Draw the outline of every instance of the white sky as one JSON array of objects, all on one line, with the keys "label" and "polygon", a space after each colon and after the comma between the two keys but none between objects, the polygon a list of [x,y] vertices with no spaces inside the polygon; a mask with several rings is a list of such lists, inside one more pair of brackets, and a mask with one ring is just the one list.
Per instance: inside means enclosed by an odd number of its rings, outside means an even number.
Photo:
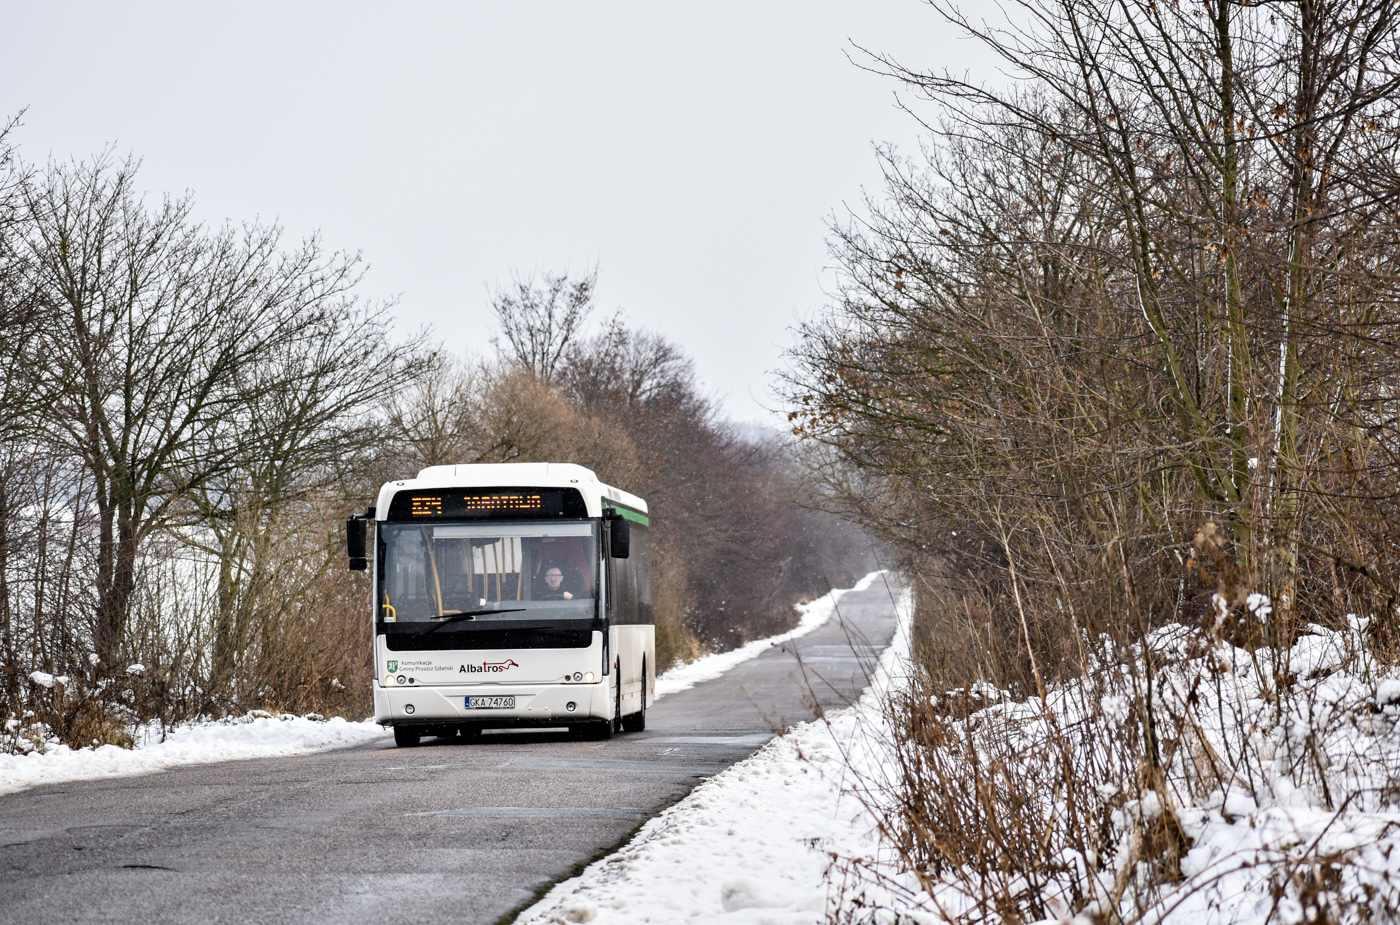
[{"label": "white sky", "polygon": [[90,155],[110,143],[143,159],[142,184],[154,192],[193,190],[199,215],[209,220],[276,219],[296,238],[319,229],[329,247],[362,252],[371,268],[363,290],[369,297],[400,296],[399,319],[405,331],[428,323],[451,349],[481,351],[490,332],[488,289],[520,271],[600,268],[600,307],[672,338],[693,354],[704,385],[736,420],[762,421],[777,403],[770,385],[795,322],[819,308],[828,287],[825,219],[878,186],[875,141],[916,149],[916,125],[895,107],[895,84],[852,65],[853,42],[925,67],[980,68],[979,49],[954,35],[920,0],[646,3],[427,3],[49,4],[0,0],[6,37],[0,61],[0,117],[29,108],[15,139],[27,160]]}]

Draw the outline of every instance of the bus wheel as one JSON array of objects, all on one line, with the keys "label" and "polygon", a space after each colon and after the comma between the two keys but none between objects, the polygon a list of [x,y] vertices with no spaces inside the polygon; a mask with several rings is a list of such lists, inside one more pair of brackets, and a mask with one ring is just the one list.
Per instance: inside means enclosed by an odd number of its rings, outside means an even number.
[{"label": "bus wheel", "polygon": [[419,730],[413,728],[400,726],[394,726],[394,738],[396,746],[401,747],[415,747],[420,744],[421,734]]},{"label": "bus wheel", "polygon": [[623,718],[622,722],[624,731],[631,732],[641,732],[645,730],[646,724],[647,669],[645,659],[643,657],[641,677],[641,705],[638,711]]}]

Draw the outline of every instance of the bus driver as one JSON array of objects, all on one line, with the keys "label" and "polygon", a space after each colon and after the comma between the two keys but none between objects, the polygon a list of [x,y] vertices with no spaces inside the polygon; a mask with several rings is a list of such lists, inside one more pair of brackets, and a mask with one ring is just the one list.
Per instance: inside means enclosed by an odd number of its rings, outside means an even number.
[{"label": "bus driver", "polygon": [[559,566],[552,566],[547,569],[544,577],[545,581],[545,587],[536,599],[542,600],[573,600],[573,593],[562,589],[563,574]]}]

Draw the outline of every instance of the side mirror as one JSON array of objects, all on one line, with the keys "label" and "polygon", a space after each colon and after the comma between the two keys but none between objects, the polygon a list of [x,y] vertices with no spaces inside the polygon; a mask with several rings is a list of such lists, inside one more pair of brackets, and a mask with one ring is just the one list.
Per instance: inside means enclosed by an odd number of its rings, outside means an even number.
[{"label": "side mirror", "polygon": [[625,559],[630,557],[630,523],[621,515],[612,510],[610,522],[610,553],[612,558]]},{"label": "side mirror", "polygon": [[366,544],[366,520],[359,516],[352,516],[346,520],[346,546],[349,559],[349,570],[356,571],[367,571]]}]

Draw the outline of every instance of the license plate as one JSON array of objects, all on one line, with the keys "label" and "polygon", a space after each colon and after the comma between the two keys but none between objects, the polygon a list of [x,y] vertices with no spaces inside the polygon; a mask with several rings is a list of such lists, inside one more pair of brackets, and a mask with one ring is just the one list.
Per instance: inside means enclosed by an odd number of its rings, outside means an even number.
[{"label": "license plate", "polygon": [[465,708],[470,709],[515,709],[515,696],[467,696],[465,700]]}]

